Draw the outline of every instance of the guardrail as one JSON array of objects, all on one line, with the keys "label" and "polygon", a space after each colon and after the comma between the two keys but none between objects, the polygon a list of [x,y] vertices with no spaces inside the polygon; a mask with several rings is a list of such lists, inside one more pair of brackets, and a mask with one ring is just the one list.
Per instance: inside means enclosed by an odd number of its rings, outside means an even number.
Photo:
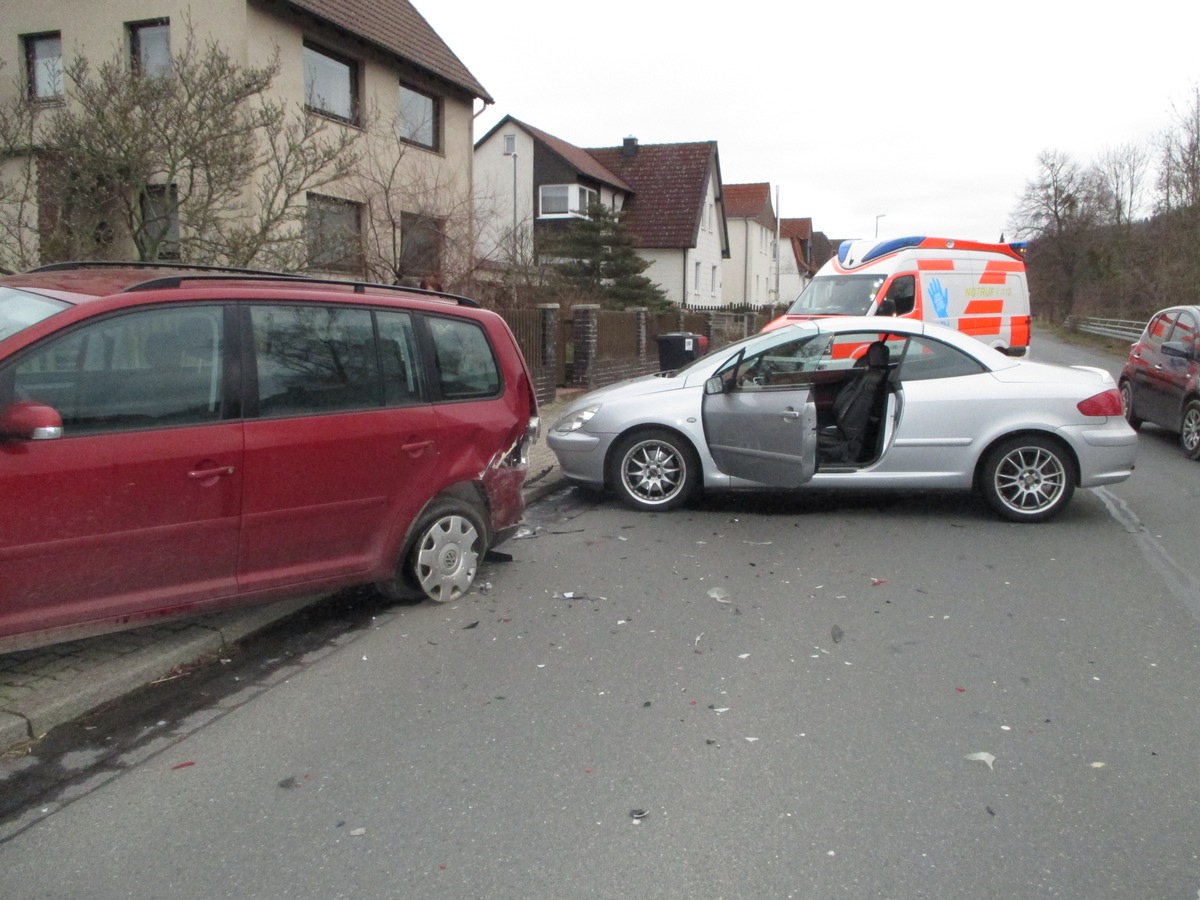
[{"label": "guardrail", "polygon": [[1068,326],[1084,332],[1103,336],[1132,341],[1137,340],[1142,333],[1146,325],[1144,321],[1094,317],[1074,317],[1068,322]]}]

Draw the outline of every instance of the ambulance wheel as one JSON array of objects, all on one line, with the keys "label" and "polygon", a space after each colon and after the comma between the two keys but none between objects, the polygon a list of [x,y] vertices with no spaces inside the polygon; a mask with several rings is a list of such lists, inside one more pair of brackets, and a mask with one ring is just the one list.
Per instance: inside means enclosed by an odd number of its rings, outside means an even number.
[{"label": "ambulance wheel", "polygon": [[1180,436],[1181,445],[1188,458],[1194,460],[1200,460],[1200,400],[1194,399],[1186,404],[1181,421]]},{"label": "ambulance wheel", "polygon": [[1057,515],[1071,499],[1077,478],[1074,460],[1062,445],[1050,438],[1036,435],[1018,435],[1002,441],[993,447],[985,458],[980,473],[980,488],[986,500],[1001,517],[1016,522],[1031,523],[1047,521]]}]

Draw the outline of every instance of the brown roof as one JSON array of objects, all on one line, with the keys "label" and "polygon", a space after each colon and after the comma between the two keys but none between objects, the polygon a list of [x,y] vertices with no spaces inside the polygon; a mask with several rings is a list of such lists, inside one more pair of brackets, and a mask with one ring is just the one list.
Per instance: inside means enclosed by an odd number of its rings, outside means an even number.
[{"label": "brown roof", "polygon": [[630,185],[633,192],[625,207],[625,223],[637,246],[645,248],[689,248],[694,246],[708,186],[710,170],[717,169],[717,147],[715,141],[693,143],[634,145],[634,152],[628,153],[624,147],[591,148],[586,151],[606,168]]},{"label": "brown roof", "polygon": [[725,184],[724,189],[725,210],[727,218],[756,218],[770,203],[770,185],[766,183],[751,183],[749,184]]},{"label": "brown roof", "polygon": [[634,189],[619,177],[601,164],[587,151],[509,116],[503,121],[511,121],[524,129],[561,157],[578,172],[628,193]]},{"label": "brown roof", "polygon": [[376,46],[384,51],[402,58],[489,103],[495,101],[408,0],[283,0],[287,5],[307,12]]},{"label": "brown roof", "polygon": [[784,218],[780,220],[780,227],[781,235],[785,237],[795,237],[801,239],[810,239],[812,236],[812,220],[810,216],[805,218]]}]

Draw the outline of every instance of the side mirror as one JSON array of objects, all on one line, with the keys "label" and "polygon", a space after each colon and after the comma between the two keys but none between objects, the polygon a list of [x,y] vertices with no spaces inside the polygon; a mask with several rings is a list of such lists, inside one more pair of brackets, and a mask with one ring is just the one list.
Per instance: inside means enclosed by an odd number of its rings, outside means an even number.
[{"label": "side mirror", "polygon": [[51,407],[41,404],[22,401],[10,405],[0,413],[0,440],[32,441],[56,439],[61,437],[63,433],[62,419],[58,412]]},{"label": "side mirror", "polygon": [[896,305],[894,300],[890,298],[885,298],[880,303],[876,311],[875,315],[882,316],[896,316]]},{"label": "side mirror", "polygon": [[725,393],[725,383],[723,379],[717,375],[708,379],[705,383],[705,394],[710,395],[721,394]]}]

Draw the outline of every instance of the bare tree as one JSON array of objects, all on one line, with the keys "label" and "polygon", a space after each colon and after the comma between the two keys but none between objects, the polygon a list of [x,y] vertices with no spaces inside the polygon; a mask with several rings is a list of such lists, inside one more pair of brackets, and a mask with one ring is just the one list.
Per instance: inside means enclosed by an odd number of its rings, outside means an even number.
[{"label": "bare tree", "polygon": [[372,127],[363,140],[362,151],[346,188],[366,207],[364,265],[370,278],[392,283],[433,279],[446,288],[465,289],[472,278],[478,261],[474,203],[467,169],[452,167],[439,155],[427,152],[405,138],[420,124],[406,121],[401,116],[385,117],[376,112],[371,115]]},{"label": "bare tree", "polygon": [[[9,115],[0,135],[25,127],[22,141],[9,141],[10,152],[35,162],[39,179],[34,199],[28,177],[16,192],[27,205],[36,199],[41,258],[170,258],[189,262],[302,269],[307,253],[303,220],[307,192],[344,177],[353,168],[357,130],[285,106],[267,95],[279,69],[277,57],[264,66],[243,66],[233,61],[214,41],[199,47],[189,22],[181,48],[173,54],[169,75],[141,73],[119,54],[95,67],[86,57],[77,57],[63,66],[66,103],[32,127]],[[9,197],[3,229],[28,229],[30,217]]]},{"label": "bare tree", "polygon": [[1150,177],[1151,156],[1146,146],[1130,143],[1101,150],[1096,163],[1096,176],[1101,220],[1127,230],[1133,222],[1146,214],[1146,190]]},{"label": "bare tree", "polygon": [[1094,172],[1085,169],[1067,154],[1056,150],[1045,150],[1038,157],[1038,174],[1026,186],[1012,217],[1011,227],[1018,236],[1036,241],[1036,257],[1051,264],[1043,269],[1047,277],[1042,288],[1049,300],[1047,312],[1053,317],[1068,317],[1073,313],[1076,298],[1084,273],[1089,237],[1100,215],[1099,190]]},{"label": "bare tree", "polygon": [[1161,210],[1200,209],[1200,85],[1194,85],[1189,103],[1185,108],[1173,107],[1173,124],[1160,138],[1159,202]]},{"label": "bare tree", "polygon": [[12,92],[11,99],[0,107],[0,265],[11,270],[25,270],[39,263],[38,207],[36,201],[37,179],[36,155],[29,150],[34,147],[36,119],[33,106],[25,100],[24,85],[17,84]]}]

